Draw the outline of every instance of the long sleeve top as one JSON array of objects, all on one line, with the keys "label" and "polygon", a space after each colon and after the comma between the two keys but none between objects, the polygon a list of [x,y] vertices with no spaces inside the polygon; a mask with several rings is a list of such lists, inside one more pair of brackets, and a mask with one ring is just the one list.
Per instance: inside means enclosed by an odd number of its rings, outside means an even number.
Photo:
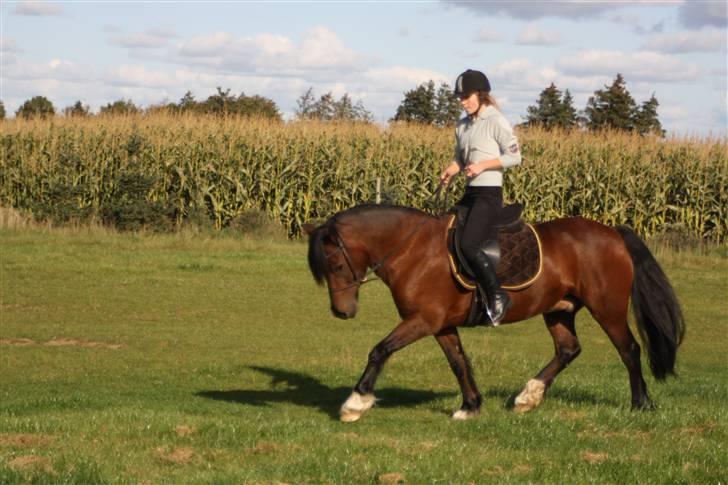
[{"label": "long sleeve top", "polygon": [[504,169],[515,166],[521,163],[521,155],[517,138],[514,134],[509,122],[505,118],[494,106],[488,106],[474,119],[468,116],[460,120],[456,127],[456,136],[455,159],[462,169],[471,164],[488,159],[499,159],[503,165],[502,169],[485,170],[467,182],[469,186],[502,186]]}]

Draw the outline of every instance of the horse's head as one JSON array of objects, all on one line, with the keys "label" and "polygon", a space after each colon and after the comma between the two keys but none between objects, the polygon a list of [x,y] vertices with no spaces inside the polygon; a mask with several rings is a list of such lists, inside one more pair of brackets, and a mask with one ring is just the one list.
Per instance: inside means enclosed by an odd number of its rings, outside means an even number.
[{"label": "horse's head", "polygon": [[359,288],[367,269],[367,256],[365,252],[358,248],[351,236],[346,243],[337,230],[334,221],[330,220],[318,227],[308,224],[303,224],[303,229],[309,236],[309,242],[308,261],[311,272],[316,282],[321,286],[325,281],[328,286],[332,313],[337,317],[343,319],[353,318],[357,314]]}]

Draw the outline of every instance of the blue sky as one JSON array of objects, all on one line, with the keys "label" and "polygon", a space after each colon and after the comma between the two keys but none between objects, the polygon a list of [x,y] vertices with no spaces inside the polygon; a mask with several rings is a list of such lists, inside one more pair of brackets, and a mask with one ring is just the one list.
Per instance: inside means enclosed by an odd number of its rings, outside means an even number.
[{"label": "blue sky", "polygon": [[320,2],[68,2],[4,1],[0,5],[0,96],[10,116],[26,100],[38,94],[48,97],[59,111],[79,100],[96,111],[104,104],[123,98],[144,106],[165,101],[178,101],[188,89],[201,101],[216,91],[217,85],[235,94],[260,95],[274,100],[285,117],[293,116],[297,98],[311,86],[317,96],[331,91],[337,98],[347,92],[355,101],[360,100],[382,123],[393,115],[405,92],[429,80],[452,84],[459,73],[471,67],[486,72],[503,112],[512,123],[520,122],[541,91],[552,82],[561,90],[570,89],[577,109],[583,109],[589,96],[622,73],[633,96],[639,104],[654,93],[660,103],[659,116],[668,133],[680,135],[727,135],[728,89],[727,57],[728,23],[725,0],[714,1],[552,2],[540,1]]}]

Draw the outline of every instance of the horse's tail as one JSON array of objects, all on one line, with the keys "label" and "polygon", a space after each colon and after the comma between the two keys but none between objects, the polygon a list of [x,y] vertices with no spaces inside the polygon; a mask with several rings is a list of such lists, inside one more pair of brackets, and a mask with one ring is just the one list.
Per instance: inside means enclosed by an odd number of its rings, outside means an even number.
[{"label": "horse's tail", "polygon": [[668,374],[676,375],[674,369],[677,349],[682,341],[685,331],[684,318],[678,301],[669,280],[645,244],[633,230],[626,226],[617,226],[617,230],[623,239],[633,262],[634,276],[631,292],[633,310],[640,336],[647,349],[650,366],[653,374],[658,381],[664,380]]}]

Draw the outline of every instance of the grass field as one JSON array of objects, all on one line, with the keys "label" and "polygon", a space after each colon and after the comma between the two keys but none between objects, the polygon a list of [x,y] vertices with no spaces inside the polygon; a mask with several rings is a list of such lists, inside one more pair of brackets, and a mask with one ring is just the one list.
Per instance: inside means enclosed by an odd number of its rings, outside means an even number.
[{"label": "grass field", "polygon": [[678,354],[680,378],[660,385],[647,376],[649,390],[658,407],[654,412],[630,412],[627,373],[607,337],[585,312],[577,322],[583,353],[558,379],[540,408],[524,416],[514,415],[505,404],[552,357],[552,342],[540,319],[494,329],[465,329],[461,333],[485,401],[479,419],[455,423],[447,415],[461,405],[457,383],[433,338],[418,342],[392,357],[378,383],[378,406],[356,424],[339,423],[336,412],[363,370],[369,350],[398,320],[385,286],[377,282],[362,289],[361,311],[355,320],[341,321],[329,315],[327,291],[315,286],[307,271],[305,244],[189,234],[157,235],[118,234],[98,229],[0,229],[0,483],[399,483],[726,483],[728,476],[728,313],[725,251],[676,253],[665,250],[656,251],[683,304],[688,334]]}]

